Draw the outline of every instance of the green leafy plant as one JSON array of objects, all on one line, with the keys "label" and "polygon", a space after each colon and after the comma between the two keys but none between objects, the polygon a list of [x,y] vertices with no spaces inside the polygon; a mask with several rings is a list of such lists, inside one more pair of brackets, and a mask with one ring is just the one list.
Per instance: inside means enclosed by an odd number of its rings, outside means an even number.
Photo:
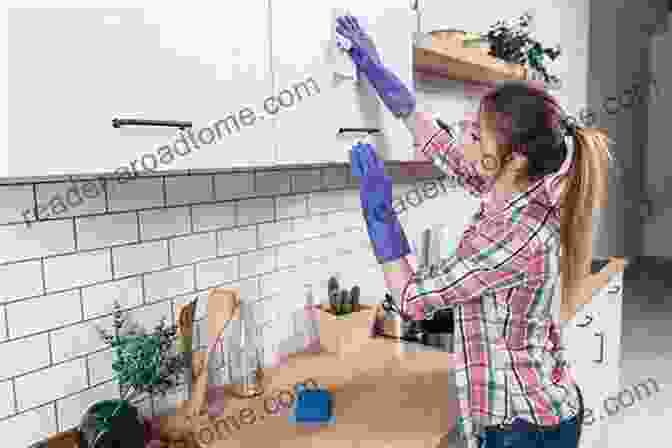
[{"label": "green leafy plant", "polygon": [[[112,367],[115,372],[115,377],[120,386],[127,388],[122,401],[127,401],[143,393],[149,394],[152,414],[154,414],[154,408],[153,397],[157,394],[165,396],[168,391],[179,385],[185,369],[184,358],[173,350],[176,337],[177,329],[175,325],[167,326],[165,315],[150,334],[145,329],[136,324],[131,324],[126,313],[122,312],[120,304],[115,300],[114,305],[114,313],[113,334],[96,326],[98,332],[102,340],[114,348],[114,359]],[[117,408],[112,416],[116,415]]]},{"label": "green leafy plant", "polygon": [[545,83],[560,84],[559,77],[549,74],[545,66],[546,57],[552,61],[561,55],[561,49],[559,45],[554,48],[544,48],[540,42],[531,37],[529,26],[533,18],[531,13],[527,12],[518,18],[517,22],[512,22],[499,21],[492,25],[487,33],[481,35],[481,39],[487,39],[490,45],[490,55],[504,61],[529,67],[543,75]]}]

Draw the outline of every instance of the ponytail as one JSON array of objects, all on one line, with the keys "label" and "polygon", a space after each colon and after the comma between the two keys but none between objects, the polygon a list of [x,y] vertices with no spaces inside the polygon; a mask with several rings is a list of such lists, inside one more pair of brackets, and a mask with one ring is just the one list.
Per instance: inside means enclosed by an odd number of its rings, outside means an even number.
[{"label": "ponytail", "polygon": [[578,297],[581,292],[580,284],[591,272],[591,263],[593,255],[593,213],[595,209],[605,207],[607,203],[608,183],[608,172],[610,156],[608,148],[610,142],[605,129],[575,127],[572,134],[575,146],[573,168],[561,197],[561,245],[562,249],[560,262],[562,280],[561,311],[564,316],[571,318],[576,312],[578,304]]}]

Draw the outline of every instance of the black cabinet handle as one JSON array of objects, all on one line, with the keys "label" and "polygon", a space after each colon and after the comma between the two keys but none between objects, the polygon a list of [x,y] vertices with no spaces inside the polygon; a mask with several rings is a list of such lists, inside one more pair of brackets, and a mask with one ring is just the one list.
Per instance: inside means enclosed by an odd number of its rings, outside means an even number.
[{"label": "black cabinet handle", "polygon": [[168,127],[174,127],[182,129],[192,127],[192,122],[183,121],[163,120],[155,120],[133,119],[126,119],[114,118],[112,121],[112,126],[115,128],[119,128],[123,126],[145,126]]},{"label": "black cabinet handle", "polygon": [[595,333],[595,336],[599,336],[600,338],[600,359],[598,360],[594,360],[595,363],[604,363],[605,359],[604,353],[605,349],[605,337],[604,333],[600,332],[599,333]]},{"label": "black cabinet handle", "polygon": [[339,128],[337,134],[342,135],[340,134],[357,133],[376,134],[381,133],[381,130],[377,128]]}]

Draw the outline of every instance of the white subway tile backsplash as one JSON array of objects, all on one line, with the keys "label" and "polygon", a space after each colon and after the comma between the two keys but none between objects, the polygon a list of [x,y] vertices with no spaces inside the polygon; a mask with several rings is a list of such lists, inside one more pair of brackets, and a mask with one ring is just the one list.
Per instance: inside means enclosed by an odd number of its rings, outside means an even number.
[{"label": "white subway tile backsplash", "polygon": [[115,278],[119,278],[131,275],[154,271],[164,268],[168,266],[168,242],[163,240],[112,248],[113,266]]},{"label": "white subway tile backsplash", "polygon": [[[348,287],[359,281],[363,289],[379,288],[382,275],[361,250],[343,256],[368,236],[364,230],[357,190],[285,195],[291,191],[308,193],[324,187],[339,188],[347,181],[347,166],[318,169],[178,176],[134,179],[123,184],[111,179],[108,184],[110,214],[25,224],[0,226],[0,264],[0,270],[0,359],[26,360],[0,366],[0,403],[0,416],[55,400],[60,424],[56,429],[53,402],[29,418],[13,417],[6,421],[16,422],[21,438],[32,431],[21,420],[49,430],[34,439],[75,426],[90,403],[120,396],[112,368],[114,353],[101,339],[94,324],[111,331],[113,300],[118,299],[131,320],[151,332],[163,316],[169,326],[174,323],[175,305],[198,298],[195,346],[206,346],[208,287],[237,288],[244,299],[256,301],[256,319],[264,325],[264,342],[268,349],[289,353],[303,349],[304,338],[297,334],[297,319],[306,300],[304,284],[312,284],[316,300],[324,299],[328,275],[337,274]],[[0,218],[13,213],[23,222],[19,202],[32,200],[31,188],[15,188],[9,197],[0,186],[0,197],[9,198],[0,208]],[[43,296],[42,262],[47,292],[81,287],[81,302],[79,289]],[[13,408],[13,381],[3,381],[3,376],[15,378],[19,410]],[[8,316],[10,341],[5,343],[4,309]],[[96,211],[82,203],[72,214]],[[296,265],[295,269],[273,272],[278,266]],[[267,361],[274,359],[276,354],[268,350],[264,355]],[[102,196],[97,207],[103,214],[105,202]],[[49,258],[19,263],[13,262],[39,257]],[[214,199],[228,202],[196,204]],[[2,421],[0,431],[11,428]],[[358,227],[360,232],[343,232]],[[3,304],[5,300],[20,300],[13,303]],[[46,422],[36,421],[41,414]]]},{"label": "white subway tile backsplash", "polygon": [[114,300],[118,301],[122,310],[140,305],[143,300],[142,287],[140,277],[131,277],[126,279],[98,284],[88,287],[82,288],[82,294],[84,315],[84,319],[88,319],[105,314],[110,314],[114,312]]},{"label": "white subway tile backsplash", "polygon": [[213,230],[223,228],[230,228],[235,226],[235,203],[231,203],[209,204],[193,205],[192,209],[193,231],[197,232]]},{"label": "white subway tile backsplash", "polygon": [[194,281],[194,265],[190,265],[182,267],[144,275],[145,296],[148,303],[194,291],[195,286]]},{"label": "white subway tile backsplash", "polygon": [[290,219],[278,222],[261,224],[259,226],[259,238],[260,246],[263,247],[287,243],[301,238],[296,238],[292,222]]},{"label": "white subway tile backsplash", "polygon": [[104,188],[98,181],[82,181],[73,183],[69,182],[44,183],[37,184],[37,198],[38,208],[43,209],[38,211],[39,218],[46,218],[57,217],[61,218],[85,215],[89,214],[102,213],[106,212],[106,204]]},{"label": "white subway tile backsplash", "polygon": [[76,218],[78,250],[84,250],[93,249],[131,243],[138,241],[138,230],[137,217],[136,213],[121,213],[117,214]]},{"label": "white subway tile backsplash", "polygon": [[218,256],[232,255],[257,249],[257,230],[256,226],[255,226],[220,231],[217,235],[218,241]]},{"label": "white subway tile backsplash", "polygon": [[13,385],[11,381],[0,382],[0,419],[15,413],[14,404]]},{"label": "white subway tile backsplash", "polygon": [[362,227],[365,223],[360,209],[356,211],[342,211],[331,213],[329,215],[329,230],[332,232],[343,232],[343,231],[357,226],[361,223]]},{"label": "white subway tile backsplash", "polygon": [[235,199],[246,197],[250,197],[254,195],[254,179],[252,174],[248,173],[228,173],[215,176],[215,195],[217,201]]},{"label": "white subway tile backsplash", "polygon": [[109,211],[124,211],[158,207],[164,206],[163,187],[163,183],[162,178],[141,178],[112,180],[108,181]]},{"label": "white subway tile backsplash", "polygon": [[36,222],[29,225],[21,224],[0,226],[0,263],[23,260],[40,257],[67,253],[73,251],[75,247],[74,227],[71,219]]},{"label": "white subway tile backsplash", "polygon": [[103,249],[90,252],[83,252],[70,255],[66,255],[49,258],[44,261],[44,271],[46,288],[48,292],[64,290],[112,279],[111,263],[109,249]]},{"label": "white subway tile backsplash", "polygon": [[86,358],[88,359],[89,385],[95,385],[108,380],[112,379],[115,373],[112,368],[112,364],[114,361],[114,350],[110,348],[90,355]]},{"label": "white subway tile backsplash", "polygon": [[198,261],[216,257],[217,255],[217,239],[215,232],[197,234],[175,238],[170,241],[170,256],[172,265],[178,265],[197,262]]},{"label": "white subway tile backsplash", "polygon": [[286,171],[271,171],[269,172],[258,172],[255,174],[256,178],[255,193],[259,195],[268,195],[289,193],[290,189],[290,178]]},{"label": "white subway tile backsplash", "polygon": [[136,309],[129,313],[129,319],[131,323],[136,323],[145,328],[149,334],[152,332],[154,328],[164,316],[166,318],[166,326],[172,325],[174,321],[171,308],[171,300],[166,300]]},{"label": "white subway tile backsplash", "polygon": [[97,326],[111,334],[113,321],[113,316],[108,316],[85,322],[52,331],[51,336],[51,344],[54,363],[59,363],[66,360],[93,352],[103,348],[107,345],[102,339],[96,329]]},{"label": "white subway tile backsplash", "polygon": [[214,201],[214,193],[212,185],[212,176],[206,175],[188,175],[186,176],[172,176],[166,178],[166,191],[167,205],[182,205],[194,203]]},{"label": "white subway tile backsplash", "polygon": [[14,300],[41,294],[43,292],[42,277],[42,269],[40,260],[31,261],[6,265],[0,265],[0,303],[4,303],[5,300]]},{"label": "white subway tile backsplash", "polygon": [[275,268],[275,252],[273,248],[271,248],[244,254],[239,256],[239,273],[241,278],[243,278],[273,271]]},{"label": "white subway tile backsplash", "polygon": [[80,295],[78,289],[66,292],[48,295],[8,304],[6,310],[9,327],[9,335],[12,339],[74,323],[82,319],[81,311]]},{"label": "white subway tile backsplash", "polygon": [[26,209],[32,210],[34,204],[33,189],[32,185],[5,185],[0,187],[0,198],[3,198],[0,202],[0,224],[13,223],[17,223],[35,219],[34,212],[23,214]]},{"label": "white subway tile backsplash", "polygon": [[6,314],[5,310],[5,306],[0,306],[0,342],[4,342],[7,338]]},{"label": "white subway tile backsplash", "polygon": [[278,197],[276,200],[276,212],[277,220],[296,217],[303,217],[307,215],[307,195],[294,195],[292,196],[288,196]]},{"label": "white subway tile backsplash", "polygon": [[89,389],[79,394],[68,397],[58,401],[57,404],[59,431],[65,431],[77,426],[81,423],[82,416],[90,406],[99,401],[117,399],[119,394],[115,382],[111,381]]},{"label": "white subway tile backsplash", "polygon": [[310,216],[309,218],[295,218],[293,224],[296,235],[301,238],[310,238],[330,233],[330,229],[329,214]]},{"label": "white subway tile backsplash", "polygon": [[230,282],[238,279],[238,268],[237,257],[229,257],[227,258],[220,258],[199,263],[196,266],[196,273],[197,289],[204,289],[216,286],[220,284]]},{"label": "white subway tile backsplash", "polygon": [[328,254],[324,249],[326,243],[319,238],[317,239],[309,240],[296,243],[289,245],[277,247],[277,265],[279,269],[287,267],[298,266],[312,262],[317,259],[327,256]]},{"label": "white subway tile backsplash", "polygon": [[38,408],[18,415],[0,422],[0,434],[2,434],[3,444],[9,447],[23,448],[44,439],[57,431],[55,410],[53,404],[49,404]]},{"label": "white subway tile backsplash", "polygon": [[324,168],[323,173],[324,179],[324,184],[329,188],[337,188],[346,186],[348,181],[348,171],[349,167],[345,166],[339,166],[337,167],[328,167]]},{"label": "white subway tile backsplash", "polygon": [[304,287],[298,270],[290,269],[264,275],[260,277],[260,296],[265,297],[276,296],[292,288]]},{"label": "white subway tile backsplash", "polygon": [[34,407],[80,391],[86,388],[86,372],[84,359],[80,358],[20,377],[15,380],[16,393],[19,411]]},{"label": "white subway tile backsplash", "polygon": [[347,209],[355,209],[360,208],[360,203],[359,192],[356,190],[338,190],[332,191],[313,193],[312,192],[309,198],[309,208],[311,214]]},{"label": "white subway tile backsplash", "polygon": [[144,210],[139,212],[140,226],[140,236],[143,241],[186,234],[190,232],[190,228],[189,207],[175,207],[162,209]]},{"label": "white subway tile backsplash", "polygon": [[252,199],[240,201],[237,206],[237,225],[242,226],[256,224],[262,222],[272,221],[274,218],[274,198],[261,198],[259,199]]},{"label": "white subway tile backsplash", "polygon": [[226,287],[234,288],[238,289],[242,298],[249,300],[256,300],[259,296],[259,291],[258,278],[253,278],[242,280],[232,283]]},{"label": "white subway tile backsplash", "polygon": [[[16,340],[0,344],[0,359],[6,360],[0,364],[0,381],[34,370],[44,367],[50,364],[50,350],[48,340],[48,334],[42,334]],[[30,356],[26,356],[29,352]]]},{"label": "white subway tile backsplash", "polygon": [[292,192],[301,193],[313,191],[322,188],[322,183],[321,172],[318,168],[313,170],[297,170],[290,173],[292,185]]}]

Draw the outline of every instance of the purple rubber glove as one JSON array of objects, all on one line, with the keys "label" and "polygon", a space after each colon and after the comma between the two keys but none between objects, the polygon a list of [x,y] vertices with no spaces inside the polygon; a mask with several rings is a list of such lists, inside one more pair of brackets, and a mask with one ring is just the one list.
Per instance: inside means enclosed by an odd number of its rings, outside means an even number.
[{"label": "purple rubber glove", "polygon": [[351,43],[349,54],[359,72],[364,74],[376,91],[385,105],[396,118],[407,117],[415,110],[416,102],[415,97],[396,75],[384,67],[376,48],[371,38],[362,30],[355,17],[347,15],[337,18],[336,32]]},{"label": "purple rubber glove", "polygon": [[383,163],[377,156],[371,144],[358,144],[353,147],[351,155],[353,175],[357,176],[361,173],[360,199],[364,218],[367,225],[367,231],[379,264],[391,261],[397,260],[411,253],[410,246],[399,221],[392,207],[392,182],[390,177],[385,175]]}]

